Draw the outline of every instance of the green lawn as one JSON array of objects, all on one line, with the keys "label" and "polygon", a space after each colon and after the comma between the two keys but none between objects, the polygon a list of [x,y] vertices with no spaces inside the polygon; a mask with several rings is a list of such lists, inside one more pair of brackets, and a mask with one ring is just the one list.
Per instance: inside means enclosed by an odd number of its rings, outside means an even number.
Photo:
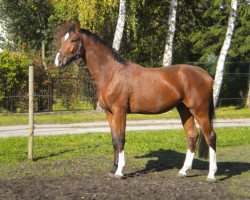
[{"label": "green lawn", "polygon": [[[81,155],[89,157],[96,156],[112,157],[113,148],[111,142],[111,137],[109,133],[100,133],[98,134],[69,135],[53,136],[39,136],[35,137],[35,159],[39,162],[50,160],[55,160],[65,158],[76,158]],[[169,149],[182,152],[185,152],[187,148],[184,130],[175,130],[157,131],[149,130],[147,131],[128,131],[126,134],[126,152],[128,155],[135,156],[143,155],[155,150],[162,149]],[[27,160],[27,137],[12,137],[10,138],[0,138],[0,163],[5,164],[19,164]],[[222,150],[239,146],[250,145],[250,127],[243,127],[241,128],[220,128],[216,129],[217,135],[217,147]]]},{"label": "green lawn", "polygon": [[[34,162],[27,160],[27,137],[21,137],[0,139],[0,179],[16,179],[39,176],[44,177],[53,177],[71,175],[81,176],[82,174],[87,175],[94,173],[107,173],[112,165],[113,159],[113,150],[110,134],[104,133],[96,133],[98,134],[76,135],[46,136],[35,137],[34,156]],[[167,130],[165,131],[131,131],[126,133],[126,145],[125,147],[126,163],[125,173],[132,173],[143,170],[161,171],[163,170],[169,173],[172,168],[174,173],[180,169],[184,161],[187,148],[184,130]],[[221,181],[226,180],[225,185],[226,183],[232,193],[242,195],[247,199],[250,195],[248,186],[250,181],[250,127],[244,127],[240,128],[220,128],[216,129],[217,135],[217,153],[218,169],[217,178]],[[201,181],[205,178],[208,167],[207,161],[195,159],[193,172],[200,174],[199,170],[202,169],[205,174],[196,178]]]},{"label": "green lawn", "polygon": [[[101,114],[94,111],[81,111],[83,112],[69,113],[64,113],[42,114],[35,114],[35,124],[46,124],[59,123],[63,124],[76,123],[96,121],[106,120],[105,114]],[[246,108],[242,109],[238,109],[234,107],[224,107],[216,110],[216,117],[225,119],[232,118],[230,119],[237,118],[250,118],[250,110]],[[28,124],[28,116],[24,114],[23,115],[7,114],[0,114],[0,126],[8,126]],[[155,115],[150,115],[128,114],[128,120],[132,120],[155,119],[171,119],[180,118],[178,113],[175,108],[174,110],[168,112],[163,114]]]}]

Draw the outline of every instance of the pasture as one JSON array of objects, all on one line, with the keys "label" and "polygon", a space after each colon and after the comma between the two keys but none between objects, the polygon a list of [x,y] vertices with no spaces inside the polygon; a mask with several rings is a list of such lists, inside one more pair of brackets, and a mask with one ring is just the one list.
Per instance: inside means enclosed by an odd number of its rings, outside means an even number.
[{"label": "pasture", "polygon": [[0,196],[4,199],[30,199],[34,198],[47,199],[224,199],[250,199],[250,127],[241,128],[222,128],[216,129],[218,138],[217,142],[218,162],[217,182],[212,184],[205,181],[209,162],[195,158],[193,168],[186,178],[179,178],[175,176],[182,166],[187,148],[184,130],[149,131],[141,131],[127,132],[125,149],[126,155],[125,180],[110,179],[107,173],[112,165],[113,149],[110,134],[67,135],[63,136],[44,136],[35,138],[35,162],[27,161],[27,141],[26,137],[0,139]]}]

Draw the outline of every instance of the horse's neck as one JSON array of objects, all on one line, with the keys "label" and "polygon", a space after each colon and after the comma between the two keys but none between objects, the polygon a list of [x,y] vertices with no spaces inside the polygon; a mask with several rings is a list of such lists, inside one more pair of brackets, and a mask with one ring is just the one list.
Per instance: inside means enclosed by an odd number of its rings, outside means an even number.
[{"label": "horse's neck", "polygon": [[112,56],[110,51],[108,49],[104,49],[108,47],[106,47],[101,44],[99,44],[94,42],[90,42],[85,46],[86,56],[86,61],[88,68],[96,83],[98,87],[106,81],[104,80],[108,80],[114,69],[114,64],[111,63],[115,62]]}]

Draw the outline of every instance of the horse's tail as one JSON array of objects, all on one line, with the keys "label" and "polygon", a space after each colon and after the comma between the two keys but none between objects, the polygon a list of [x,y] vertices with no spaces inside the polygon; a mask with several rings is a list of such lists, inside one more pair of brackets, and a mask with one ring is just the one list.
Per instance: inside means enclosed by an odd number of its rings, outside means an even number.
[{"label": "horse's tail", "polygon": [[[204,135],[200,129],[199,143],[199,147],[198,154],[199,158],[202,158],[207,159],[208,157],[209,148],[206,142]],[[209,108],[209,115],[211,126],[213,126],[213,120],[215,117],[215,109],[213,101],[213,95],[212,97]]]}]

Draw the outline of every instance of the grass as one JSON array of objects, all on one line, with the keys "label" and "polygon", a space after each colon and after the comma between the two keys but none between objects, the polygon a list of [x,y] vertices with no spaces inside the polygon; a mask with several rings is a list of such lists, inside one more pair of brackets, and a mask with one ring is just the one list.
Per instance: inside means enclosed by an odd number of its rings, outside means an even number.
[{"label": "grass", "polygon": [[[34,162],[27,160],[27,137],[21,137],[0,139],[0,179],[16,179],[33,176],[51,177],[52,176],[64,176],[68,174],[79,175],[84,174],[88,175],[94,172],[106,173],[110,169],[113,159],[113,150],[110,134],[104,133],[99,133],[95,134],[50,136],[43,136],[35,137],[34,156]],[[156,170],[177,168],[179,169],[183,163],[187,147],[186,142],[185,135],[183,130],[168,130],[164,131],[131,131],[126,133],[126,143],[125,150],[127,163],[125,173],[133,173],[139,170]],[[217,177],[222,180],[227,179],[229,184],[231,192],[248,197],[250,197],[247,181],[250,182],[250,127],[244,127],[240,128],[217,128],[217,141],[218,163],[219,169],[224,168],[224,171],[219,172]],[[206,170],[209,164],[201,160],[195,160],[196,166],[203,166]]]},{"label": "grass", "polygon": [[[60,124],[79,123],[84,122],[99,121],[106,120],[105,114],[98,113],[94,111],[81,111],[83,112],[71,113],[65,113],[43,114],[35,114],[35,124]],[[250,118],[250,111],[246,108],[242,109],[238,109],[234,107],[224,107],[216,110],[216,117],[223,119],[246,118]],[[21,125],[28,124],[28,115],[2,114],[0,116],[0,126],[6,126]],[[162,114],[156,115],[147,115],[133,114],[129,114],[127,118],[129,120],[135,120],[158,119],[175,119],[180,117],[178,113],[175,108],[174,110]]]},{"label": "grass", "polygon": [[[75,158],[81,155],[89,157],[96,156],[105,156],[109,155],[112,156],[113,148],[111,144],[111,138],[110,134],[102,133],[97,134],[70,135],[54,136],[39,136],[35,137],[35,160],[55,160],[65,158]],[[185,152],[187,147],[185,137],[184,130],[153,131],[129,131],[126,135],[126,153],[130,155],[143,155],[155,150],[162,149],[168,149]],[[27,160],[27,137],[12,137],[10,138],[0,138],[0,164],[19,164]],[[250,145],[250,127],[243,127],[241,128],[224,128],[216,129],[217,135],[217,147],[223,150],[239,146]]]}]

